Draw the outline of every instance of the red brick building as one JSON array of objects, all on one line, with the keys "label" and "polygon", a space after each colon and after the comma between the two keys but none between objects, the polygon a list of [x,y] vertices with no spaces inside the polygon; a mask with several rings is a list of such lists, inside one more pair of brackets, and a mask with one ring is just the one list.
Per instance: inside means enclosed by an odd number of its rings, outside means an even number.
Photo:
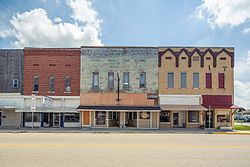
[{"label": "red brick building", "polygon": [[[25,48],[24,51],[24,95],[30,95],[34,93],[38,95],[59,96],[80,96],[80,48]],[[49,89],[49,83],[50,77],[54,77],[54,81],[51,79],[54,84],[54,88]],[[69,82],[70,88],[66,89],[66,82]],[[37,86],[36,89],[34,84],[38,84],[38,88]],[[68,76],[70,81],[66,81]]]},{"label": "red brick building", "polygon": [[24,87],[23,90],[24,99],[23,104],[23,109],[18,112],[22,113],[23,126],[28,127],[80,127],[80,114],[76,110],[80,103],[80,48],[24,48],[24,67],[23,71],[24,75],[23,83]]}]

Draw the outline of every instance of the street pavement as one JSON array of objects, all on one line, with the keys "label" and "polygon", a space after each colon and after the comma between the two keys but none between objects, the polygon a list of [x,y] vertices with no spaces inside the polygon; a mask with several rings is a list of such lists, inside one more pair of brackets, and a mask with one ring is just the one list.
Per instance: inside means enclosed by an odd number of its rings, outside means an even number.
[{"label": "street pavement", "polygon": [[99,166],[104,167],[121,166],[156,167],[183,166],[187,167],[206,166],[223,166],[232,167],[249,166],[250,162],[250,140],[249,135],[198,134],[162,134],[116,133],[0,133],[0,167],[49,167],[53,166],[68,167],[84,167]]}]

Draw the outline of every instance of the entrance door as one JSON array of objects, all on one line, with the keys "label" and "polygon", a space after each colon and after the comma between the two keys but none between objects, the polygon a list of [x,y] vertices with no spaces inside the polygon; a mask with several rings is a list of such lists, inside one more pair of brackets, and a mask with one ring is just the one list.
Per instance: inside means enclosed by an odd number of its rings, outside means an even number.
[{"label": "entrance door", "polygon": [[173,113],[173,127],[179,127],[179,113]]},{"label": "entrance door", "polygon": [[0,112],[0,125],[1,127],[2,116],[2,112]]},{"label": "entrance door", "polygon": [[58,113],[54,113],[53,116],[53,127],[59,127],[60,125],[60,114]]},{"label": "entrance door", "polygon": [[83,114],[83,125],[90,125],[90,112],[88,111],[84,111]]},{"label": "entrance door", "polygon": [[206,128],[213,128],[213,112],[215,111],[211,110],[210,111],[206,111]]}]

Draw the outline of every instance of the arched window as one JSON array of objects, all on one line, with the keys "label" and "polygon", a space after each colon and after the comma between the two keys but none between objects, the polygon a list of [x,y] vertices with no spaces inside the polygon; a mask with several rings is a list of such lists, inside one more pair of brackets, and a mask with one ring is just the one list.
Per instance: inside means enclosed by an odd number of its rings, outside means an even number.
[{"label": "arched window", "polygon": [[53,75],[49,77],[49,91],[53,91],[51,92],[55,91],[55,77]]},{"label": "arched window", "polygon": [[37,92],[38,90],[39,92],[39,77],[38,76],[34,76],[33,79],[33,91]]},{"label": "arched window", "polygon": [[70,92],[71,90],[71,80],[70,76],[66,76],[65,79],[65,92]]}]

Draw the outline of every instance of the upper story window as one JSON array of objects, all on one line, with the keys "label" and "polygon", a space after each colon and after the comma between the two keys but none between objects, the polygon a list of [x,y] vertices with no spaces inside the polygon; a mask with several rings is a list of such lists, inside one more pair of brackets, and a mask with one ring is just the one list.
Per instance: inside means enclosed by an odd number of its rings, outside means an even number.
[{"label": "upper story window", "polygon": [[99,73],[97,72],[93,72],[92,81],[92,87],[95,88],[99,87]]},{"label": "upper story window", "polygon": [[139,84],[140,88],[146,88],[146,72],[141,72],[139,78]]},{"label": "upper story window", "polygon": [[124,72],[123,75],[123,89],[128,89],[129,87],[129,72]]},{"label": "upper story window", "polygon": [[174,73],[173,72],[169,72],[167,76],[167,88],[174,88]]},{"label": "upper story window", "polygon": [[181,88],[187,88],[187,73],[186,72],[182,72],[181,75]]},{"label": "upper story window", "polygon": [[210,73],[206,73],[206,88],[212,88],[212,74]]},{"label": "upper story window", "polygon": [[38,76],[34,76],[33,79],[33,91],[37,92],[38,90],[39,92],[39,77]]},{"label": "upper story window", "polygon": [[18,88],[18,79],[13,79],[13,88]]},{"label": "upper story window", "polygon": [[225,77],[224,73],[219,73],[218,75],[218,79],[219,83],[218,81],[219,85],[218,84],[219,88],[225,88]]},{"label": "upper story window", "polygon": [[65,79],[65,92],[70,92],[71,90],[71,80],[70,76],[66,76]]},{"label": "upper story window", "polygon": [[199,88],[199,73],[193,73],[193,88]]},{"label": "upper story window", "polygon": [[53,92],[54,90],[55,92],[55,77],[54,76],[50,76],[49,79],[49,91]]},{"label": "upper story window", "polygon": [[109,89],[113,89],[114,87],[114,72],[108,72],[108,87]]}]

